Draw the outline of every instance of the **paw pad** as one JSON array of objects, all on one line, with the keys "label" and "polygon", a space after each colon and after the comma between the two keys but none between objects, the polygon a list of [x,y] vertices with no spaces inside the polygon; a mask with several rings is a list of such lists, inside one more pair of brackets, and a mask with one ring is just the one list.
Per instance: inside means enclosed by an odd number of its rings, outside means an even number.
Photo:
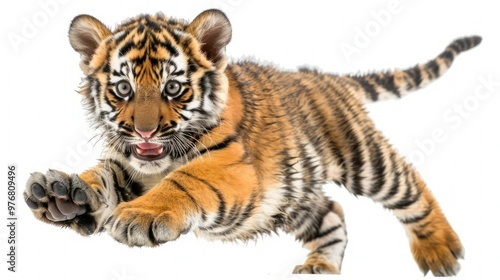
[{"label": "paw pad", "polygon": [[24,195],[25,201],[28,206],[33,212],[36,218],[46,222],[58,224],[65,226],[72,226],[79,232],[86,235],[92,234],[96,229],[96,223],[93,217],[86,212],[96,210],[97,200],[92,194],[92,190],[87,185],[87,184],[76,175],[70,175],[54,170],[50,170],[45,174],[36,172],[31,175],[27,183]]}]

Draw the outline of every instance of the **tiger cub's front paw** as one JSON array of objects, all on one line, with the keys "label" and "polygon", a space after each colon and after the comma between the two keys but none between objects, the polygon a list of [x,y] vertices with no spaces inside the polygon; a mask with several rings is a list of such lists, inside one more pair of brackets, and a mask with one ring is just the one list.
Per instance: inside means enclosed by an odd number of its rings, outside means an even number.
[{"label": "tiger cub's front paw", "polygon": [[191,227],[184,215],[169,209],[165,209],[164,205],[155,207],[154,202],[149,202],[146,195],[133,201],[121,203],[115,210],[106,223],[105,228],[112,237],[119,242],[131,246],[147,246],[152,247],[170,241],[177,239],[182,233],[186,233]]},{"label": "tiger cub's front paw", "polygon": [[45,174],[37,172],[32,173],[28,180],[24,194],[25,201],[32,211],[35,217],[40,220],[52,224],[72,228],[82,235],[90,235],[96,231],[96,224],[95,220],[90,214],[98,208],[98,200],[96,195],[84,181],[77,174],[68,175],[59,171],[54,170],[50,170]]}]

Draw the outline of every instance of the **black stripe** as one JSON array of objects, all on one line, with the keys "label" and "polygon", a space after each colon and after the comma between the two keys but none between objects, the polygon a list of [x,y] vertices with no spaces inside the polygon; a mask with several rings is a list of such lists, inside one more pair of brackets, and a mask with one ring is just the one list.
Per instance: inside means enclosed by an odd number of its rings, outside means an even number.
[{"label": "black stripe", "polygon": [[432,205],[429,205],[426,210],[426,211],[417,216],[416,216],[409,218],[399,219],[401,223],[406,224],[417,223],[421,221],[431,214],[430,213],[434,210],[433,209]]},{"label": "black stripe", "polygon": [[446,62],[447,66],[450,66],[452,61],[453,61],[454,57],[454,56],[453,52],[449,50],[445,50],[445,51],[438,56],[438,57],[442,59]]},{"label": "black stripe", "polygon": [[253,81],[248,80],[247,76],[253,76],[256,80],[260,80],[264,83],[267,79],[265,77],[259,78],[258,72],[251,72],[254,70],[251,64],[245,63],[243,62],[233,67],[240,68],[235,71],[237,72],[241,72],[241,74],[236,75],[232,69],[233,65],[228,65],[227,69],[228,69],[232,76],[232,79],[236,81],[236,86],[241,96],[243,105],[243,116],[238,126],[238,132],[244,131],[246,133],[240,133],[248,138],[254,137],[252,136],[258,137],[258,134],[254,131],[255,127],[255,123],[257,120],[255,117],[255,112],[258,111],[258,107],[254,98],[254,93],[248,89],[251,87],[247,86]]},{"label": "black stripe", "polygon": [[179,70],[174,72],[169,75],[173,76],[180,76],[185,74],[185,70],[181,69]]},{"label": "black stripe", "polygon": [[367,80],[367,76],[352,76],[351,78],[358,82],[358,83],[369,96],[371,100],[376,101],[378,100],[378,93],[373,85]]},{"label": "black stripe", "polygon": [[188,62],[187,77],[190,78],[191,78],[192,73],[196,72],[198,69],[198,67],[193,60],[189,59]]},{"label": "black stripe", "polygon": [[[278,155],[280,159],[280,167],[284,176],[283,180],[284,186],[283,188],[284,192],[283,196],[288,199],[294,199],[296,195],[296,192],[292,184],[293,182],[292,175],[293,169],[293,165],[292,161],[293,159],[290,155],[287,149],[282,149]],[[282,147],[286,147],[284,142],[286,138],[282,135]]]},{"label": "black stripe", "polygon": [[136,197],[141,196],[144,194],[144,188],[142,184],[136,181],[131,181],[129,188],[132,194],[134,194]]},{"label": "black stripe", "polygon": [[355,135],[354,131],[350,125],[349,121],[344,119],[340,122],[345,129],[345,137],[350,143],[349,147],[352,153],[350,160],[349,170],[351,174],[352,179],[352,183],[351,187],[353,194],[357,195],[361,195],[364,193],[363,188],[360,181],[364,178],[360,175],[365,163],[363,159],[361,148],[361,144],[362,145]]},{"label": "black stripe", "polygon": [[[404,72],[408,77],[409,75],[411,79],[415,88],[418,88],[421,84],[423,80],[422,79],[421,71],[418,65],[414,67],[404,71]],[[411,90],[413,88],[407,88],[407,90]]]},{"label": "black stripe", "polygon": [[[362,150],[363,143],[359,140],[353,127],[353,124],[363,122],[358,116],[358,114],[354,113],[352,117],[348,117],[344,112],[356,112],[364,109],[357,106],[355,107],[351,104],[350,99],[345,95],[352,96],[347,92],[338,92],[338,84],[333,84],[329,83],[331,88],[330,92],[337,92],[339,94],[325,94],[326,99],[333,110],[332,112],[337,122],[338,127],[343,133],[343,141],[350,144],[346,147],[350,152],[349,158],[345,159],[348,164],[346,172],[343,177],[344,182],[341,183],[345,184],[348,176],[352,179],[351,192],[356,195],[363,195],[363,186],[361,186],[361,182],[362,178],[361,173],[365,164],[363,157]],[[332,100],[334,96],[337,100]]]},{"label": "black stripe", "polygon": [[454,51],[458,54],[459,53],[463,51],[461,50],[460,46],[456,40],[455,42],[454,42],[448,46],[448,48],[453,50]]},{"label": "black stripe", "polygon": [[[204,184],[211,190],[212,190],[217,197],[219,201],[219,205],[218,210],[217,217],[215,220],[216,225],[214,225],[214,227],[223,223],[224,218],[226,211],[226,203],[224,197],[220,191],[208,182],[205,180],[197,177],[189,173],[182,171],[177,171],[176,173],[182,174],[188,177],[198,181]],[[210,229],[213,227],[208,227],[210,228],[206,228],[206,229]]]},{"label": "black stripe", "polygon": [[[116,105],[115,107],[111,101],[110,99],[109,101],[108,95],[105,94],[104,97],[105,103],[112,108],[112,111],[110,112],[115,112],[116,110]],[[110,90],[108,91],[111,95],[116,96],[117,96],[114,91],[115,90]],[[118,97],[118,98],[122,99],[119,97]]]},{"label": "black stripe", "polygon": [[214,94],[219,91],[221,85],[219,81],[215,76],[216,76],[214,72],[211,71],[206,73],[204,77],[207,77],[212,89],[209,93],[208,98],[214,103],[219,99],[218,95]]},{"label": "black stripe", "polygon": [[[115,76],[120,77],[125,75],[121,69],[119,70],[121,71],[114,70],[112,71],[112,75]],[[110,83],[112,82],[108,83],[111,85],[113,85],[116,83]]]},{"label": "black stripe", "polygon": [[206,214],[204,209],[198,204],[194,198],[185,187],[184,187],[179,183],[176,181],[172,179],[165,179],[172,183],[175,187],[181,191],[191,200],[195,207],[199,209],[201,212],[201,214],[202,220],[206,220]]},{"label": "black stripe", "polygon": [[[343,145],[338,142],[343,141],[338,139],[337,139],[325,131],[325,138],[328,139],[327,143],[329,144],[332,155],[336,162],[335,163],[340,165],[342,168],[345,163],[345,159],[340,147]],[[336,117],[337,114],[335,113],[337,106],[338,106],[336,102],[332,101],[330,94],[332,94],[337,91],[335,88],[330,87],[328,83],[325,80],[332,77],[325,75],[321,75],[319,78],[319,84],[322,85],[318,88],[322,92],[331,92],[325,95],[328,105],[332,109],[329,113],[333,112],[333,116]],[[335,180],[338,185],[345,184],[347,176],[346,172],[343,172],[339,180]]]},{"label": "black stripe", "polygon": [[122,46],[119,51],[119,56],[125,56],[134,46],[135,48],[135,43],[133,41],[129,41]]},{"label": "black stripe", "polygon": [[120,197],[122,201],[130,201],[143,194],[144,190],[144,186],[140,183],[133,180],[125,169],[123,165],[117,161],[112,159],[107,159],[104,164],[106,167],[106,164],[114,164],[120,172],[123,181],[125,185],[118,185],[118,175],[115,171],[115,169],[110,166],[108,170],[112,172],[113,176],[114,184],[114,188],[117,193]]},{"label": "black stripe", "polygon": [[[327,166],[329,164],[324,161],[325,158],[333,158],[342,161],[342,156],[334,152],[338,150],[328,130],[332,128],[327,127],[327,120],[325,116],[329,113],[319,110],[318,101],[314,99],[314,95],[310,97],[312,98],[307,101],[310,109],[305,112],[301,110],[301,120],[303,117],[307,118],[308,112],[312,119],[312,122],[306,126],[305,136],[307,137],[308,141],[315,149],[319,155],[319,159],[323,166]],[[319,164],[311,167],[311,173],[315,174],[317,168],[320,168]],[[323,180],[327,177],[326,173],[326,169],[322,169],[321,179]],[[320,184],[324,182],[316,182]],[[317,178],[311,178],[314,180]]]},{"label": "black stripe", "polygon": [[139,23],[139,25],[137,27],[137,34],[141,35],[145,30],[145,26],[141,23]]},{"label": "black stripe", "polygon": [[201,110],[198,108],[194,108],[192,109],[186,110],[186,111],[194,113],[195,112],[205,116],[210,116],[209,112],[202,110]]},{"label": "black stripe", "polygon": [[213,145],[203,149],[199,151],[199,154],[202,155],[207,152],[210,152],[223,149],[227,147],[238,139],[238,136],[234,135],[232,135],[227,137],[221,142],[217,143]]},{"label": "black stripe", "polygon": [[189,118],[181,113],[179,113],[179,116],[185,121],[189,120]]},{"label": "black stripe", "polygon": [[422,240],[423,239],[428,239],[430,236],[434,234],[434,230],[433,232],[432,230],[424,233],[420,231],[414,230],[413,231],[413,232],[416,236],[417,238]]},{"label": "black stripe", "polygon": [[169,42],[167,38],[164,39],[167,41],[162,42],[158,42],[158,44],[164,48],[169,52],[171,56],[176,57],[180,54],[179,53],[177,49]]},{"label": "black stripe", "polygon": [[[174,32],[168,32],[169,36],[170,35],[176,44],[178,45],[181,39],[179,35],[178,35]],[[168,30],[169,28],[168,27],[166,28],[164,28]]]},{"label": "black stripe", "polygon": [[201,111],[205,111],[204,109],[205,97],[208,93],[209,95],[209,90],[211,90],[211,85],[209,79],[210,78],[206,75],[205,75],[201,78],[200,85],[201,93],[199,109]]},{"label": "black stripe", "polygon": [[226,217],[221,224],[221,227],[232,225],[236,220],[237,219],[242,207],[242,205],[238,203],[235,203],[231,208],[226,216]]},{"label": "black stripe", "polygon": [[397,202],[391,205],[388,205],[384,206],[388,209],[393,210],[400,210],[405,209],[409,206],[415,203],[420,199],[421,191],[417,189],[415,194],[412,194],[412,186],[408,179],[408,173],[404,173],[406,174],[406,191],[404,197],[402,198]]},{"label": "black stripe", "polygon": [[120,121],[118,124],[119,128],[120,128],[130,133],[132,133],[135,131],[131,129],[125,121]]},{"label": "black stripe", "polygon": [[242,223],[241,224],[248,219],[251,215],[255,207],[255,203],[257,195],[255,193],[251,195],[249,202],[245,207],[243,211],[240,216],[238,223]]},{"label": "black stripe", "polygon": [[[183,98],[184,96],[189,90],[189,88],[184,88],[180,94],[176,97],[175,98],[175,99],[179,99],[182,95]],[[192,94],[188,97],[189,98],[185,100],[181,100],[182,103],[191,103],[191,100],[192,102],[194,98],[194,94],[190,93]]]},{"label": "black stripe", "polygon": [[[117,197],[116,205],[123,201],[123,197],[120,191],[117,191],[121,188],[118,185],[118,179],[115,171],[111,167],[111,170],[110,170],[112,174],[113,182],[113,191],[114,190]],[[112,190],[108,190],[108,192],[111,192]]]},{"label": "black stripe", "polygon": [[102,68],[102,71],[105,73],[109,73],[110,71],[110,67],[109,62],[106,62]]},{"label": "black stripe", "polygon": [[317,236],[323,224],[324,219],[327,214],[331,212],[333,207],[333,203],[327,200],[326,205],[322,203],[316,204],[317,208],[312,209],[308,205],[306,208],[305,203],[299,203],[301,212],[304,216],[300,223],[296,222],[294,224],[294,228],[298,228],[302,227],[306,219],[306,217],[310,224],[301,234],[296,236],[297,239],[307,243],[317,238]]},{"label": "black stripe", "polygon": [[439,64],[435,61],[437,60],[432,60],[425,64],[425,65],[426,70],[430,71],[431,74],[432,72],[431,78],[428,80],[432,79],[436,79],[435,78],[439,77],[439,68],[440,70]]},{"label": "black stripe", "polygon": [[301,233],[295,236],[297,240],[303,240],[304,242],[308,242],[305,240],[310,240],[314,239],[316,232],[318,231],[317,226],[320,221],[323,217],[317,217],[321,215],[316,215],[310,214],[315,212],[316,209],[312,209],[309,207],[303,205],[298,207],[301,209],[296,209],[289,215],[293,220],[293,228],[297,229],[297,230],[305,226]]},{"label": "black stripe", "polygon": [[315,249],[315,251],[319,251],[326,248],[334,245],[343,241],[342,239],[336,238],[322,245]]},{"label": "black stripe", "polygon": [[[369,190],[369,196],[373,196],[379,193],[384,185],[386,181],[385,177],[386,175],[386,168],[382,151],[381,150],[376,143],[379,143],[373,139],[368,139],[367,141],[370,146],[370,160],[372,167],[373,171],[372,176],[372,184]],[[381,139],[376,139],[379,140]]]},{"label": "black stripe", "polygon": [[154,80],[157,81],[162,81],[163,71],[162,72],[161,62],[157,59],[156,59],[149,57],[149,59],[151,63],[151,68],[149,68],[149,73],[154,76]]},{"label": "black stripe", "polygon": [[[279,155],[282,160],[280,162],[280,166],[283,171],[285,177],[284,177],[283,181],[286,187],[288,187],[290,192],[294,192],[292,185],[293,181],[293,180],[291,176],[295,172],[293,168],[294,160],[294,158],[290,156],[289,152],[288,154],[288,149],[284,149],[280,151]],[[285,145],[282,146],[285,147]]]},{"label": "black stripe", "polygon": [[114,37],[114,41],[116,45],[122,44],[121,43],[129,34],[129,32],[124,30],[123,29],[123,33],[118,37]]},{"label": "black stripe", "polygon": [[[294,98],[300,98],[300,92],[307,92],[307,90],[304,86],[300,84],[300,80],[295,80],[294,83],[297,87],[297,89],[287,94],[293,101],[286,102],[280,101],[290,113],[288,116],[288,120],[295,126],[299,127],[297,120],[308,123],[306,126],[302,125],[304,130],[303,137],[308,138],[314,134],[311,130],[317,126],[311,123],[310,116],[311,116],[310,112],[314,111],[314,107],[312,111],[305,108],[313,105],[307,104],[309,106],[296,106],[299,102]],[[302,181],[302,192],[305,193],[310,192],[312,187],[313,168],[311,158],[304,146],[312,142],[308,139],[304,145],[300,136],[293,137],[294,142],[294,146],[298,149],[299,153],[297,163],[302,164],[302,177],[297,179]]]},{"label": "black stripe", "polygon": [[390,92],[397,96],[399,98],[401,97],[400,90],[396,87],[394,78],[394,73],[392,73],[388,72],[388,73],[377,74],[373,74],[369,76],[374,79],[376,83],[380,85],[385,88],[388,92]]},{"label": "black stripe", "polygon": [[329,228],[324,231],[320,232],[316,237],[317,238],[321,238],[328,235],[333,232],[337,230],[343,226],[340,224],[338,225],[336,225]]},{"label": "black stripe", "polygon": [[109,121],[113,122],[116,121],[117,118],[119,114],[115,112],[112,112],[115,113],[114,116],[110,117],[112,116],[109,116],[111,113],[107,113],[108,117],[109,117]]},{"label": "black stripe", "polygon": [[[94,91],[97,97],[101,95],[101,84],[95,79],[90,78],[86,78],[87,82],[90,86],[90,93],[91,95]],[[92,115],[95,112],[96,108],[96,102],[94,101],[96,98],[92,96],[90,96],[85,99],[85,106],[88,111],[88,112],[92,112]]]},{"label": "black stripe", "polygon": [[[302,173],[299,179],[300,180],[302,181],[302,189],[301,191],[303,196],[308,194],[306,193],[308,193],[312,192],[313,184],[312,180],[313,178],[313,169],[311,161],[311,158],[307,153],[305,149],[304,144],[298,143],[296,143],[296,146],[299,151],[299,161],[302,166]],[[298,138],[295,142],[299,142]]]},{"label": "black stripe", "polygon": [[455,43],[458,46],[459,52],[462,52],[467,49],[467,41],[469,40],[456,40]]},{"label": "black stripe", "polygon": [[[400,183],[399,179],[400,180],[401,173],[396,165],[396,170],[393,170],[394,175],[393,180],[393,182],[388,192],[381,200],[383,202],[388,200],[393,197],[399,192]],[[390,160],[390,162],[395,163],[396,161],[396,155],[395,153],[391,153]]]},{"label": "black stripe", "polygon": [[255,203],[257,196],[254,192],[250,198],[250,199],[248,203],[245,207],[242,212],[239,212],[239,216],[237,213],[236,216],[238,218],[233,220],[235,221],[231,224],[227,225],[231,227],[223,232],[211,233],[220,236],[229,235],[227,234],[233,233],[242,226],[246,220],[251,217],[252,213],[255,208]]},{"label": "black stripe", "polygon": [[162,31],[162,29],[159,24],[158,24],[148,16],[145,16],[146,24],[147,27],[155,32],[157,32],[158,33]]},{"label": "black stripe", "polygon": [[[293,142],[292,146],[297,148],[299,152],[298,156],[292,158],[288,152],[289,149],[284,149],[279,153],[282,157],[281,166],[283,168],[284,184],[287,186],[288,194],[295,193],[296,186],[293,186],[294,181],[301,181],[302,189],[299,193],[295,194],[298,196],[302,195],[312,187],[311,184],[312,165],[309,156],[305,150],[304,145],[300,143],[299,137],[293,137]],[[308,91],[300,84],[300,79],[289,82],[296,85],[300,88],[291,91],[286,94],[281,96],[281,104],[287,114],[283,116],[285,118],[290,122],[292,126],[298,127],[302,127],[304,131],[301,136],[307,138],[307,142],[312,144],[309,138],[315,133],[310,131],[317,126],[313,125],[300,125],[308,122],[307,118],[310,117],[309,112],[314,110],[308,110],[304,108],[299,108],[297,98],[300,98],[300,93]],[[296,212],[296,208],[292,213],[288,213],[294,221],[293,227],[298,229],[307,217],[304,213],[300,213],[301,217],[296,217],[300,214]],[[293,166],[298,163],[301,163],[303,167],[304,173],[299,176],[294,176],[299,173]],[[280,139],[284,147],[290,146],[285,141],[289,137],[282,135]],[[283,133],[279,129],[275,132],[281,134]],[[277,124],[275,123],[266,126],[270,127]],[[314,105],[308,104],[309,107]]]}]

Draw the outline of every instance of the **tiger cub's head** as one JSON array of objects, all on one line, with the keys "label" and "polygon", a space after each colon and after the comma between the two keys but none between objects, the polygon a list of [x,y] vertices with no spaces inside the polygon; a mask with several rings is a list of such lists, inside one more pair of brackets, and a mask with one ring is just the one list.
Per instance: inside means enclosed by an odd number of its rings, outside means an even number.
[{"label": "tiger cub's head", "polygon": [[207,10],[196,17],[191,23],[166,17],[162,14],[152,15],[141,15],[126,21],[112,31],[94,17],[87,15],[78,16],[72,21],[69,32],[69,38],[72,46],[81,56],[80,66],[85,75],[81,90],[93,121],[102,130],[106,137],[109,151],[129,160],[132,167],[144,173],[155,173],[165,171],[172,162],[185,157],[194,146],[198,136],[218,125],[220,121],[220,115],[225,106],[228,92],[227,79],[224,73],[227,63],[225,48],[231,38],[231,26],[225,15],[217,10]]}]

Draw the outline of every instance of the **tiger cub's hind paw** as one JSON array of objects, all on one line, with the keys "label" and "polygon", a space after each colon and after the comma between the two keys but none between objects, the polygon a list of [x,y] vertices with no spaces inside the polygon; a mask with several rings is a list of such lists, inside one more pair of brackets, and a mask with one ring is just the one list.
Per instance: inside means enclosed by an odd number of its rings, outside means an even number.
[{"label": "tiger cub's hind paw", "polygon": [[302,265],[298,265],[294,268],[293,273],[296,274],[340,274],[340,269],[323,259],[319,258],[310,258]]},{"label": "tiger cub's hind paw", "polygon": [[54,170],[50,170],[45,174],[37,172],[32,173],[28,180],[24,194],[25,201],[32,211],[35,217],[40,220],[49,223],[65,227],[70,226],[82,235],[89,235],[95,232],[96,228],[96,224],[94,218],[89,213],[96,209],[98,204],[96,195],[82,179],[75,174],[69,175],[59,171]]},{"label": "tiger cub's hind paw", "polygon": [[457,259],[463,259],[464,255],[464,250],[458,237],[451,228],[448,230],[427,235],[418,235],[411,243],[411,249],[414,257],[420,269],[425,275],[430,270],[434,276],[454,276],[459,272],[461,267]]}]

